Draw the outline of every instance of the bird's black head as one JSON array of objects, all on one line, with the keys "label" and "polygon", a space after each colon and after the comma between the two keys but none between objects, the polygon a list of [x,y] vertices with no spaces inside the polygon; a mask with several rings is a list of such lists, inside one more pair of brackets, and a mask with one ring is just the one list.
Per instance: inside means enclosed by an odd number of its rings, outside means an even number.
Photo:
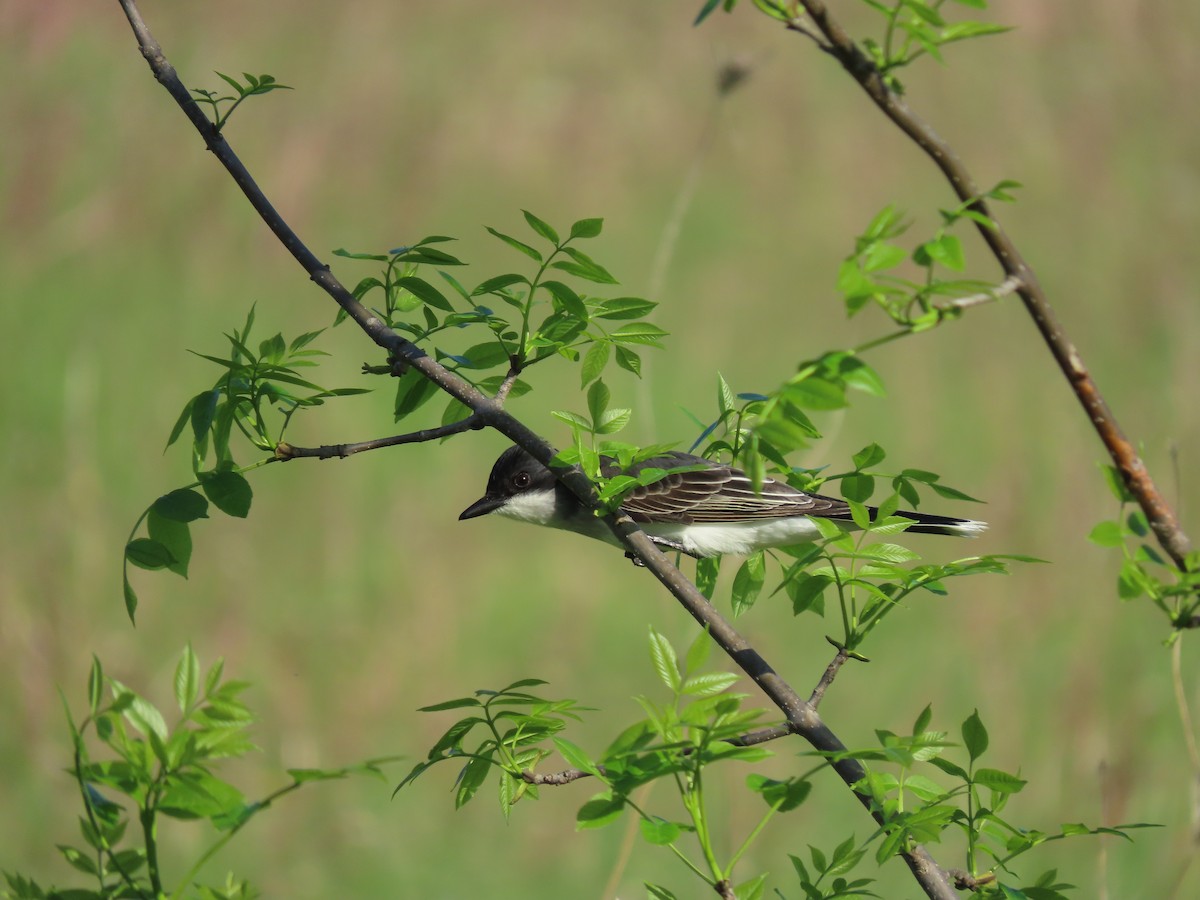
[{"label": "bird's black head", "polygon": [[459,519],[463,520],[480,516],[499,510],[507,505],[514,497],[541,492],[554,492],[556,482],[551,472],[524,449],[514,445],[503,452],[492,468],[488,481],[485,495],[473,503],[459,515]]}]

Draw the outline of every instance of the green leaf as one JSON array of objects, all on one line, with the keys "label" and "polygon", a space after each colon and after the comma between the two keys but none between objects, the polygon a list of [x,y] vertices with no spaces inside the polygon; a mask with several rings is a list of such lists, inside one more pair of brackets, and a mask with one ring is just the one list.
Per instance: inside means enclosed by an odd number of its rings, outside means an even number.
[{"label": "green leaf", "polygon": [[148,538],[136,538],[127,544],[125,550],[125,556],[128,561],[138,567],[150,570],[155,570],[163,568],[174,562],[174,558],[164,545]]},{"label": "green leaf", "polygon": [[711,601],[715,590],[719,571],[721,557],[710,557],[697,560],[695,582],[696,586],[706,598]]},{"label": "green leaf", "polygon": [[862,503],[869,499],[874,491],[875,480],[873,476],[863,474],[847,475],[840,481],[840,489],[844,498]]},{"label": "green leaf", "polygon": [[604,300],[596,314],[598,318],[614,320],[631,319],[636,319],[648,314],[656,308],[658,304],[641,298],[629,297],[622,297]]},{"label": "green leaf", "polygon": [[415,369],[408,369],[398,380],[396,397],[394,409],[394,420],[398,422],[417,410],[438,392],[437,386]]},{"label": "green leaf", "polygon": [[681,680],[676,653],[668,640],[650,627],[650,645],[652,662],[656,671],[664,685],[674,693],[678,693],[681,686]]},{"label": "green leaf", "polygon": [[91,667],[88,678],[87,687],[89,702],[89,713],[94,716],[98,712],[102,699],[102,694],[104,683],[103,669],[99,658],[93,654]]},{"label": "green leaf", "polygon": [[642,838],[648,843],[655,845],[667,845],[677,840],[682,831],[679,825],[656,816],[649,819],[640,820],[639,825]]},{"label": "green leaf", "polygon": [[589,389],[587,395],[588,410],[594,425],[598,427],[601,418],[608,406],[611,394],[609,389],[602,380],[597,380]]},{"label": "green leaf", "polygon": [[192,551],[192,541],[188,524],[182,522],[164,518],[153,508],[148,512],[146,522],[149,539],[162,545],[172,557],[172,561],[165,567],[174,573],[186,578]]},{"label": "green leaf", "polygon": [[949,234],[944,234],[938,240],[926,245],[929,255],[946,267],[955,271],[962,271],[965,267],[965,257],[960,241],[956,236]]},{"label": "green leaf", "polygon": [[634,374],[639,377],[641,376],[641,359],[638,353],[629,349],[624,346],[617,345],[615,349],[616,353],[616,361],[618,366]]},{"label": "green leaf", "polygon": [[514,284],[529,284],[528,278],[520,274],[510,273],[489,278],[482,282],[471,292],[471,296],[479,296],[485,294],[496,293]]},{"label": "green leaf", "polygon": [[557,737],[552,737],[551,739],[556,748],[569,766],[594,775],[598,775],[599,771],[596,765],[582,749],[570,741]]},{"label": "green leaf", "polygon": [[915,721],[911,733],[914,737],[927,731],[932,718],[932,704],[927,704]]},{"label": "green leaf", "polygon": [[585,803],[577,813],[576,822],[579,830],[600,828],[612,822],[620,816],[624,808],[624,799],[615,796],[610,792],[605,792],[595,796]]},{"label": "green leaf", "polygon": [[488,341],[473,346],[454,357],[461,367],[472,369],[486,369],[501,365],[507,366],[510,360],[507,348],[501,343],[494,341]]},{"label": "green leaf", "polygon": [[908,254],[906,250],[899,246],[882,242],[877,242],[871,244],[862,258],[863,272],[874,272],[892,268],[903,263]]},{"label": "green leaf", "polygon": [[164,741],[168,735],[167,727],[161,713],[150,703],[117,683],[113,681],[114,689],[114,700],[127,696],[130,700],[124,701],[128,704],[122,711],[122,715],[132,726],[144,735],[148,736],[152,734]]},{"label": "green leaf", "polygon": [[426,304],[448,312],[454,312],[454,307],[440,291],[423,279],[415,276],[404,276],[396,279],[396,284],[403,289],[407,290]]},{"label": "green leaf", "polygon": [[559,242],[559,238],[557,232],[548,224],[538,217],[526,210],[522,210],[525,220],[536,233],[556,246]]},{"label": "green leaf", "polygon": [[604,411],[598,422],[594,423],[596,434],[601,435],[613,434],[622,430],[630,421],[632,410],[627,408],[615,408]]},{"label": "green leaf", "polygon": [[571,257],[571,261],[559,261],[552,264],[552,268],[567,272],[585,280],[605,284],[618,284],[617,280],[602,266],[586,254],[572,247],[564,247],[562,251]]},{"label": "green leaf", "polygon": [[191,414],[191,422],[195,441],[200,441],[204,439],[212,423],[221,391],[214,389],[197,395],[192,401]]},{"label": "green leaf", "polygon": [[127,575],[123,576],[123,594],[126,611],[131,623],[135,622],[135,615],[138,604],[138,598],[129,581]]},{"label": "green leaf", "polygon": [[972,779],[973,783],[985,787],[1002,794],[1011,794],[1019,792],[1028,782],[1014,775],[999,770],[987,768],[981,768],[976,770]]},{"label": "green leaf", "polygon": [[610,358],[611,352],[611,345],[604,341],[598,341],[591,346],[583,357],[581,368],[581,388],[585,387],[592,381],[601,375]]},{"label": "green leaf", "polygon": [[972,763],[986,751],[989,741],[988,733],[976,709],[963,723],[961,729],[963,742],[968,752]]},{"label": "green leaf", "polygon": [[172,429],[167,442],[164,448],[164,451],[176,442],[181,435],[184,429],[191,420],[192,410],[197,398],[192,398],[187,402]]},{"label": "green leaf", "polygon": [[510,236],[490,227],[485,227],[488,232],[511,247],[540,263],[544,260],[540,252],[531,246]]},{"label": "green leaf", "polygon": [[563,410],[552,410],[551,415],[573,427],[585,431],[591,431],[592,423],[584,417],[576,413]]},{"label": "green leaf", "polygon": [[[694,672],[701,668],[709,656],[714,642],[707,627],[699,632],[696,638],[689,647],[685,657],[685,671]],[[698,563],[714,560],[719,563],[720,557],[701,559]]]},{"label": "green leaf", "polygon": [[554,297],[556,304],[556,308],[581,321],[587,321],[590,317],[586,304],[576,291],[564,283],[556,280],[547,280],[540,285]]},{"label": "green leaf", "polygon": [[731,604],[735,616],[739,616],[752,607],[762,589],[765,578],[765,557],[763,551],[758,551],[750,556],[743,562],[735,576],[731,594]]},{"label": "green leaf", "polygon": [[828,379],[815,375],[811,375],[785,386],[783,393],[789,401],[802,408],[825,411],[840,409],[846,406],[845,392],[842,386]]},{"label": "green leaf", "polygon": [[460,774],[455,800],[455,808],[459,809],[471,800],[486,779],[491,767],[491,761],[485,758],[472,758],[463,768]]},{"label": "green leaf", "polygon": [[722,416],[734,409],[736,405],[736,399],[733,391],[722,374],[718,372],[717,406]]},{"label": "green leaf", "polygon": [[174,673],[174,686],[175,696],[181,712],[186,712],[196,701],[199,695],[200,685],[200,669],[198,660],[189,641],[185,647]]},{"label": "green leaf", "polygon": [[1100,468],[1105,481],[1114,497],[1121,503],[1131,503],[1135,499],[1126,486],[1124,479],[1117,468],[1111,465],[1102,464]]},{"label": "green leaf", "polygon": [[175,490],[159,498],[154,502],[152,508],[158,515],[171,520],[184,523],[207,517],[208,501],[199,493],[189,488]]},{"label": "green leaf", "polygon": [[432,712],[463,708],[477,708],[482,706],[481,701],[474,697],[462,697],[418,708],[418,711],[425,712]]},{"label": "green leaf", "polygon": [[223,471],[201,481],[201,487],[208,499],[220,510],[231,516],[245,518],[248,514],[252,500],[252,490],[248,482],[241,474],[231,471]]},{"label": "green leaf", "polygon": [[821,574],[810,574],[802,573],[788,581],[785,585],[785,590],[792,602],[794,615],[799,615],[804,612],[811,611],[823,616],[824,612],[824,605],[822,597],[823,592],[833,581],[832,577]]},{"label": "green leaf", "polygon": [[638,322],[623,326],[610,334],[610,339],[619,344],[642,344],[657,347],[661,347],[660,339],[668,334],[666,331],[652,324],[643,322]]},{"label": "green leaf", "polygon": [[722,693],[738,682],[738,677],[735,673],[721,672],[698,674],[689,678],[682,684],[681,694],[699,697],[707,697]]},{"label": "green leaf", "polygon": [[1104,521],[1095,526],[1088,535],[1088,540],[1100,546],[1109,547],[1120,546],[1124,539],[1124,533],[1121,524],[1116,521]]},{"label": "green leaf", "polygon": [[878,464],[886,457],[886,453],[880,445],[876,443],[871,443],[865,447],[853,456],[853,462],[856,470],[862,470]]},{"label": "green leaf", "polygon": [[572,225],[570,231],[571,238],[575,238],[586,239],[596,237],[601,233],[603,224],[603,218],[587,218],[576,221]]}]

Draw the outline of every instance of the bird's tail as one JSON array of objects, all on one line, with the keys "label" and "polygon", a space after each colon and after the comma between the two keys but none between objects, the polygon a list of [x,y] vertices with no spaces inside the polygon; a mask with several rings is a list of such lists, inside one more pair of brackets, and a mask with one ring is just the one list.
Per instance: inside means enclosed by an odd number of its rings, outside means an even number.
[{"label": "bird's tail", "polygon": [[907,529],[907,533],[930,534],[935,534],[968,537],[977,537],[989,528],[986,522],[950,517],[948,517],[911,511],[898,511],[896,515],[913,520],[917,523]]}]

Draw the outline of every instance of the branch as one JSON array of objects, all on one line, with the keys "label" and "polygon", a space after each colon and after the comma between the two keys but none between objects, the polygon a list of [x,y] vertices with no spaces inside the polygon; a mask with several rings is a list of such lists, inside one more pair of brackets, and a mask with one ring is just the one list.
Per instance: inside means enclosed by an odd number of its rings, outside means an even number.
[{"label": "branch", "polygon": [[[1174,511],[1158,489],[1137,452],[1120,427],[1074,345],[1066,335],[1035,274],[980,195],[980,189],[955,151],[889,87],[881,74],[829,12],[823,0],[799,0],[828,45],[822,48],[835,57],[885,115],[930,157],[949,182],[956,196],[993,222],[992,228],[978,221],[975,226],[1006,274],[1020,283],[1017,292],[1130,491],[1145,514],[1157,540],[1181,571],[1188,571],[1186,557],[1191,547],[1190,540],[1179,524]],[[809,34],[790,22],[787,28]]]},{"label": "branch", "polygon": [[[562,786],[587,777],[592,777],[592,773],[572,768],[555,773],[537,773],[531,770],[522,771],[519,776],[528,784],[539,785]],[[794,734],[793,729],[786,724],[765,728],[723,741],[735,746],[752,746]],[[693,747],[688,747],[681,751],[685,757],[695,751]],[[601,775],[605,774],[605,766],[597,766]]]},{"label": "branch", "polygon": [[[591,773],[572,768],[555,773],[538,773],[531,771],[523,771],[520,776],[527,784],[536,785],[561,786],[586,777],[592,777]],[[603,767],[599,767],[599,771],[604,772]]]},{"label": "branch", "polygon": [[935,303],[934,307],[940,311],[949,313],[964,310],[976,306],[997,301],[1021,290],[1022,282],[1018,277],[1011,275],[1000,284],[993,288],[974,294],[956,298],[942,303]]},{"label": "branch", "polygon": [[481,418],[471,415],[459,422],[409,433],[355,443],[324,445],[313,448],[297,447],[282,441],[275,447],[275,459],[283,461],[299,458],[316,458],[320,459],[343,458],[362,452],[391,446],[435,440],[470,430],[480,430],[485,427]]},{"label": "branch", "polygon": [[[472,409],[480,427],[492,427],[529,451],[540,462],[548,465],[555,450],[541,437],[505,411],[500,399],[490,398],[424,353],[421,349],[386,326],[345,288],[307,247],[273,207],[229,145],[196,104],[140,15],[135,0],[119,0],[154,76],[171,95],[273,233],[319,287],[326,291],[375,344],[386,350],[395,367],[413,367],[444,391]],[[831,765],[847,785],[852,787],[867,774],[859,761],[843,756],[847,748],[818,716],[815,708],[786,683],[652,542],[625,513],[603,516],[615,535],[676,598],[742,670],[754,680],[786,717],[788,729],[831,758]],[[939,900],[957,897],[946,875],[922,846],[914,845],[900,853],[928,896]],[[593,485],[578,468],[554,472],[560,481],[592,510],[602,510]],[[869,796],[854,794],[880,825],[884,824],[883,815],[872,809]]]},{"label": "branch", "polygon": [[827,689],[832,683],[841,668],[851,655],[847,649],[838,645],[837,652],[815,687],[808,701],[814,709],[818,707]]}]

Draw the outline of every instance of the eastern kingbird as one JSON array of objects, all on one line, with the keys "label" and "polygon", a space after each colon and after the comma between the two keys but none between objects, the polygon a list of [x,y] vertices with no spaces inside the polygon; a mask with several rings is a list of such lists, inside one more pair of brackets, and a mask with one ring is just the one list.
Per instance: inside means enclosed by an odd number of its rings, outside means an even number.
[{"label": "eastern kingbird", "polygon": [[[843,500],[803,492],[785,483],[767,478],[756,493],[750,479],[740,470],[685,453],[673,452],[637,463],[626,473],[635,475],[646,468],[682,469],[646,486],[639,486],[624,497],[620,507],[662,548],[680,551],[698,558],[725,555],[747,555],[764,548],[790,545],[815,540],[821,536],[813,518],[832,519],[854,529],[849,505]],[[495,513],[524,522],[568,530],[620,546],[608,527],[556,480],[551,471],[518,446],[512,446],[499,456],[489,476],[486,493],[460,514],[459,520]],[[987,526],[983,522],[900,510],[895,514],[914,521],[909,532],[977,537]],[[612,458],[602,457],[601,473],[609,478],[623,472]],[[873,520],[877,509],[868,507]]]}]

